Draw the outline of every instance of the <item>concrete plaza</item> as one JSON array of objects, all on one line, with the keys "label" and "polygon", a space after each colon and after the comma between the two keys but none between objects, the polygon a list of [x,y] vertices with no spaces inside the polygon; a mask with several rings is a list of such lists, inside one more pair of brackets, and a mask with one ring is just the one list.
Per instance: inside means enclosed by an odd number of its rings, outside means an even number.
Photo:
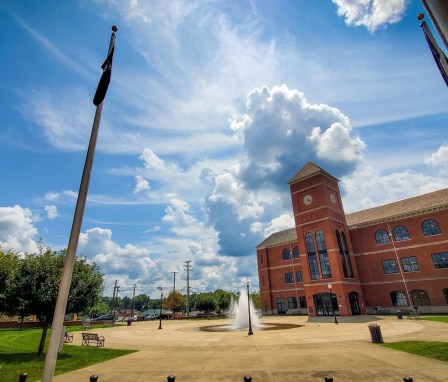
[{"label": "concrete plaza", "polygon": [[[375,323],[380,325],[383,338],[386,343],[407,340],[428,340],[448,342],[448,325],[431,321],[398,319],[394,316],[387,317],[363,316],[351,318],[339,318],[340,323],[336,325],[331,317],[309,319],[305,316],[279,317],[262,317],[261,323],[281,323],[303,325],[297,328],[266,331],[258,331],[255,327],[253,336],[248,336],[247,331],[227,332],[205,332],[196,330],[201,326],[230,324],[230,320],[179,320],[162,322],[163,329],[158,331],[159,321],[133,322],[131,326],[123,326],[108,328],[95,328],[89,332],[105,335],[105,348],[135,349],[139,351],[132,354],[62,375],[54,378],[55,382],[88,382],[90,376],[95,374],[99,376],[98,382],[146,382],[167,381],[167,375],[174,375],[177,382],[188,381],[243,381],[244,376],[250,375],[254,382],[280,381],[284,382],[323,381],[326,375],[332,376],[335,382],[356,381],[403,381],[403,377],[410,376],[417,382],[448,381],[448,363],[388,349],[372,343],[368,324]],[[81,346],[81,332],[75,332],[73,344]]]}]

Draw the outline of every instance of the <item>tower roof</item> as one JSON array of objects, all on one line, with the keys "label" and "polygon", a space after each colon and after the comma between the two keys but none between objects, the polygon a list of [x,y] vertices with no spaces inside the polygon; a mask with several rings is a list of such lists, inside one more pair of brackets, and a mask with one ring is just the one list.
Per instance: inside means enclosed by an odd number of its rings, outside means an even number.
[{"label": "tower roof", "polygon": [[314,175],[321,173],[337,181],[338,182],[339,180],[329,173],[310,161],[308,161],[288,182],[288,184],[292,184],[304,179],[308,178]]}]

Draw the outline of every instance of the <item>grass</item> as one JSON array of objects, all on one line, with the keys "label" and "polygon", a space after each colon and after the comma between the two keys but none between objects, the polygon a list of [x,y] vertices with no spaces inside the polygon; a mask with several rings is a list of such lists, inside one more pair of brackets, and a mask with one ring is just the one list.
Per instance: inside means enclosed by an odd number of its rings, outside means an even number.
[{"label": "grass", "polygon": [[448,323],[448,317],[446,316],[437,316],[429,317],[425,316],[425,317],[420,316],[420,319],[424,320],[433,321],[439,322]]},{"label": "grass", "polygon": [[448,342],[439,342],[417,341],[403,341],[400,342],[380,344],[382,346],[393,349],[417,355],[435,359],[442,361],[448,362]]},{"label": "grass", "polygon": [[[42,329],[25,329],[21,331],[14,329],[0,331],[0,381],[5,382],[14,382],[18,381],[18,376],[22,373],[27,373],[28,377],[27,382],[35,382],[41,379],[45,355],[36,355],[41,336]],[[102,348],[64,345],[63,350],[59,353],[56,365],[55,376],[125,355],[132,353],[134,350],[107,349]],[[69,331],[77,331],[78,327],[72,327]],[[50,330],[47,336],[47,345],[50,337]],[[83,330],[80,326],[79,330]]]}]

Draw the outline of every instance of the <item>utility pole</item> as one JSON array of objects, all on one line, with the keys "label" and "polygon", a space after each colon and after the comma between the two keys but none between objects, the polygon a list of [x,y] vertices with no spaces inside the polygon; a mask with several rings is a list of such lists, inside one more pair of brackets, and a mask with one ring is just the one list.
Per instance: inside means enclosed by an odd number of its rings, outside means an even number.
[{"label": "utility pole", "polygon": [[173,273],[174,278],[173,289],[173,294],[176,290],[176,274],[180,272],[173,271],[170,273]]},{"label": "utility pole", "polygon": [[113,310],[113,319],[115,319],[116,309],[118,301],[118,294],[120,286],[116,286],[116,293],[114,302],[113,307],[114,307]]},{"label": "utility pole", "polygon": [[191,268],[190,263],[192,262],[190,261],[185,261],[185,263],[184,267],[186,268],[187,274],[187,290],[186,309],[186,314],[188,317],[190,309],[189,304],[189,296],[190,292],[189,279],[189,272]]},{"label": "utility pole", "polygon": [[117,280],[116,280],[114,285],[112,301],[110,312],[110,314],[112,314],[115,308],[114,306],[115,304],[115,294],[117,286]]},{"label": "utility pole", "polygon": [[136,284],[134,284],[133,295],[132,301],[131,316],[132,317],[134,316],[135,304],[135,296]]}]

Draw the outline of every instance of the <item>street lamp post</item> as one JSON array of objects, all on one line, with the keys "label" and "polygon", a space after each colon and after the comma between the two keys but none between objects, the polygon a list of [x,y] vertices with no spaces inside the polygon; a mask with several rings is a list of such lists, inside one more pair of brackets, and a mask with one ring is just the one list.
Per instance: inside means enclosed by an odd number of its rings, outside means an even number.
[{"label": "street lamp post", "polygon": [[159,320],[159,325],[158,329],[162,329],[162,308],[163,294],[162,287],[158,287],[157,289],[161,291],[160,305]]},{"label": "street lamp post", "polygon": [[332,288],[332,284],[330,283],[329,282],[328,286],[330,297],[330,301],[333,312],[334,318],[334,323],[337,324],[338,324],[337,318],[336,315],[336,309],[334,307],[332,297],[332,292],[331,294]]},{"label": "street lamp post", "polygon": [[247,288],[248,304],[248,314],[249,324],[248,335],[253,335],[252,327],[251,322],[250,302],[249,287],[249,280],[247,280],[246,284]]}]

